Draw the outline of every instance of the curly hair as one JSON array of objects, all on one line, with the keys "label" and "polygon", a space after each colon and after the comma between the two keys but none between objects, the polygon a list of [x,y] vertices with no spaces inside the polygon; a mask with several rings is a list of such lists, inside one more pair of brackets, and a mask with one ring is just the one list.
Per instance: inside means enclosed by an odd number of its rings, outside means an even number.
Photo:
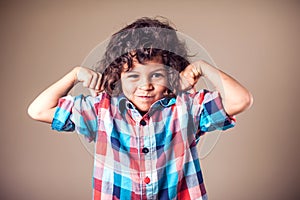
[{"label": "curly hair", "polygon": [[[179,74],[184,68],[190,64],[187,58],[187,50],[184,42],[180,41],[176,33],[176,29],[171,26],[167,20],[163,20],[161,19],[144,17],[139,19],[112,35],[100,64],[95,70],[102,73],[101,87],[109,94],[113,96],[119,95],[122,91],[120,82],[121,74],[124,70],[129,71],[133,66],[133,59],[136,59],[139,63],[144,64],[149,61],[158,56],[160,56],[163,63],[167,68],[169,85],[167,93],[172,96],[177,94],[179,91]],[[128,67],[124,68],[125,63]]]}]

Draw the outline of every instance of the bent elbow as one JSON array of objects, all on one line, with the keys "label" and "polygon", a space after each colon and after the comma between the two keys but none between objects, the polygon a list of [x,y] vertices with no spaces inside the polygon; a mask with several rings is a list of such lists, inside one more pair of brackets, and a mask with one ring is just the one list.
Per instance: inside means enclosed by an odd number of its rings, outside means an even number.
[{"label": "bent elbow", "polygon": [[252,106],[253,102],[253,95],[249,92],[248,91],[244,98],[243,103],[243,110],[247,110],[248,109]]},{"label": "bent elbow", "polygon": [[237,103],[236,104],[237,106],[236,110],[236,114],[239,113],[240,113],[248,109],[252,106],[253,102],[253,97],[251,93],[249,92],[248,92],[242,96],[241,97]]},{"label": "bent elbow", "polygon": [[34,120],[48,123],[52,123],[53,118],[54,116],[55,108],[45,109],[47,110],[39,109],[41,108],[34,106],[36,105],[31,104],[28,108],[27,110],[27,114]]},{"label": "bent elbow", "polygon": [[227,113],[227,114],[231,115],[235,115],[240,113],[248,109],[252,106],[253,102],[253,97],[251,93],[249,91],[238,97],[232,98],[224,104],[226,105],[224,106]]},{"label": "bent elbow", "polygon": [[39,120],[39,114],[40,116],[39,112],[34,109],[32,105],[30,105],[27,110],[27,113],[31,118],[35,120]]}]

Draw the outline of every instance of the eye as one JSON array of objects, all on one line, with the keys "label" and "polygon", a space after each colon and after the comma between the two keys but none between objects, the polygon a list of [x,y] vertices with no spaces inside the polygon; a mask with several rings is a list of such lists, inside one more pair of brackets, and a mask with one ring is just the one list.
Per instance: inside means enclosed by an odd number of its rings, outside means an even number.
[{"label": "eye", "polygon": [[139,77],[139,75],[135,74],[131,74],[126,77],[130,78],[135,79]]},{"label": "eye", "polygon": [[153,73],[152,76],[152,78],[160,78],[164,77],[164,74],[160,73]]}]

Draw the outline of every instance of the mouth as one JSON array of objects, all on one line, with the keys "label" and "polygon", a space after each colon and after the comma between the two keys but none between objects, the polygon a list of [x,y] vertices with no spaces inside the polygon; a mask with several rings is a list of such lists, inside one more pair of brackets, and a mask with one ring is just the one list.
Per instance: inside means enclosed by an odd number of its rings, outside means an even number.
[{"label": "mouth", "polygon": [[150,100],[154,98],[154,96],[146,95],[137,95],[138,98],[145,100]]},{"label": "mouth", "polygon": [[143,98],[153,98],[153,96],[143,96],[139,95],[138,97]]}]

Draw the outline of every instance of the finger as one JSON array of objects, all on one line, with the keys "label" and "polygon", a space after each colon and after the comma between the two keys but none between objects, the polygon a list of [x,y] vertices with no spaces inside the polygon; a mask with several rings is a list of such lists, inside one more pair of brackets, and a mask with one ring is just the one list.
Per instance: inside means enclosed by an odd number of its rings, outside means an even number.
[{"label": "finger", "polygon": [[92,74],[91,80],[89,86],[90,89],[95,89],[96,87],[96,85],[98,81],[99,76],[98,73],[94,72]]},{"label": "finger", "polygon": [[101,79],[102,75],[99,73],[97,73],[98,75],[97,83],[96,84],[95,89],[99,91],[100,91],[101,83]]},{"label": "finger", "polygon": [[191,65],[193,66],[191,69],[192,73],[193,71],[194,77],[195,78],[199,78],[201,75],[201,73],[195,65]]},{"label": "finger", "polygon": [[193,71],[189,70],[188,72],[183,73],[182,79],[183,78],[185,82],[190,83],[188,84],[193,85],[195,81],[194,82],[195,78],[195,75]]}]

